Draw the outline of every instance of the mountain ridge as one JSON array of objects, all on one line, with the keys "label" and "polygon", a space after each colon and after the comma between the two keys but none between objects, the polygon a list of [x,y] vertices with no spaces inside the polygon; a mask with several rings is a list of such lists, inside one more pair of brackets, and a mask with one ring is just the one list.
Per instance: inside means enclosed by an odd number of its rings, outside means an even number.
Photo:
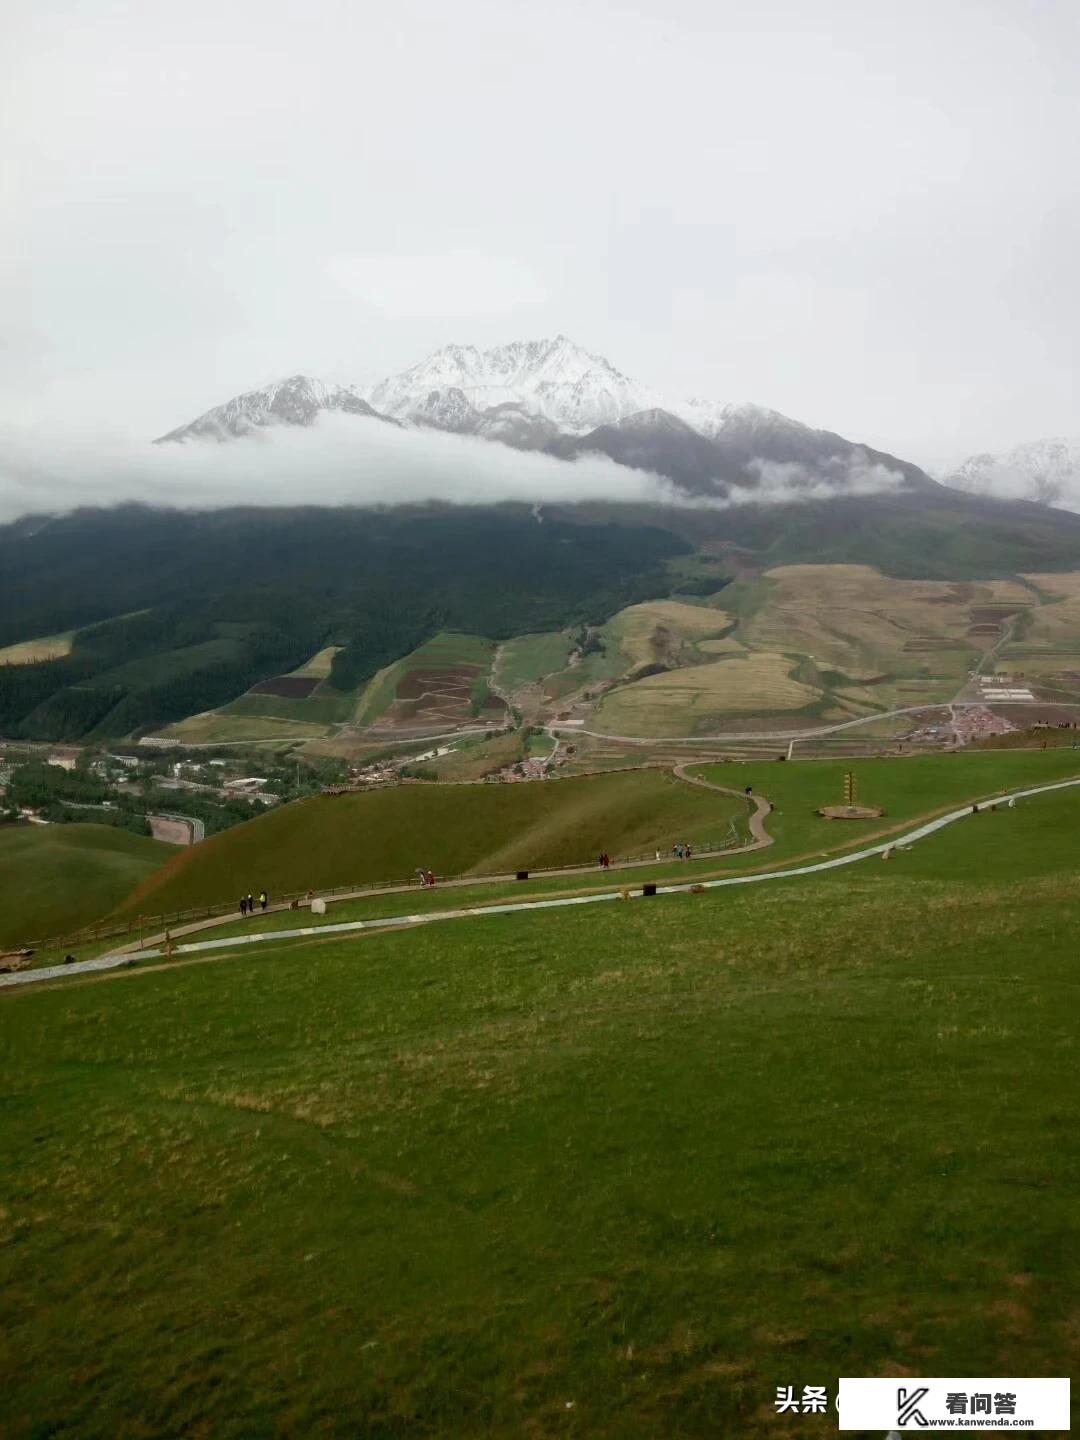
[{"label": "mountain ridge", "polygon": [[1064,498],[1080,496],[1080,437],[1049,437],[1022,443],[1005,452],[980,452],[969,456],[952,471],[943,477],[943,484],[973,494],[1007,496],[1026,499],[1045,505],[1053,505]]},{"label": "mountain ridge", "polygon": [[849,473],[865,476],[868,464],[885,466],[878,483],[927,487],[934,483],[919,468],[756,404],[715,402],[699,397],[674,402],[625,375],[607,360],[560,334],[552,338],[510,342],[483,350],[473,345],[448,344],[414,365],[362,390],[332,385],[301,374],[241,395],[161,437],[157,443],[242,438],[270,425],[313,425],[322,412],[333,410],[404,426],[472,436],[523,450],[540,450],[567,462],[586,454],[603,454],[618,464],[664,476],[692,496],[726,498],[735,486],[747,491],[761,485],[765,466],[789,466],[783,480],[799,491],[817,483],[843,490]]},{"label": "mountain ridge", "polygon": [[224,441],[246,437],[261,428],[275,424],[312,425],[321,411],[337,411],[386,421],[353,389],[328,383],[307,375],[296,374],[239,395],[154,440],[155,444],[182,442],[191,439]]}]

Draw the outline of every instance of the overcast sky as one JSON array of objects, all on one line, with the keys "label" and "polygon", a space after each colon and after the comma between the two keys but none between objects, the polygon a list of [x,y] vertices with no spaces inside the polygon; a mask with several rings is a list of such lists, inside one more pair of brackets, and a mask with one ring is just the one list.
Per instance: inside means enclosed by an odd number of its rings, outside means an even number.
[{"label": "overcast sky", "polygon": [[564,332],[665,392],[757,401],[930,465],[1039,436],[1080,433],[1076,356],[1080,319],[1080,4],[1075,0],[608,0],[304,0],[128,0],[7,0],[0,23],[0,103],[5,141],[0,179],[0,420],[19,425],[106,425],[153,436],[250,387],[296,370],[366,384],[451,340],[485,344]]}]

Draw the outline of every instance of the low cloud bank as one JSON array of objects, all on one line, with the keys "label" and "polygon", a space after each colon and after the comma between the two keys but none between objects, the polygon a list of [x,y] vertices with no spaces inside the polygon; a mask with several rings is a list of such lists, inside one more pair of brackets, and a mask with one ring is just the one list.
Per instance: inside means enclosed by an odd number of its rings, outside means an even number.
[{"label": "low cloud bank", "polygon": [[751,461],[758,483],[752,490],[729,497],[729,503],[746,503],[752,500],[763,504],[789,503],[796,501],[819,501],[845,497],[859,497],[895,493],[906,488],[908,482],[902,473],[871,459],[863,451],[855,450],[851,456],[832,456],[811,467],[795,462]]},{"label": "low cloud bank", "polygon": [[151,445],[144,438],[115,433],[82,434],[60,430],[0,431],[0,523],[28,513],[55,512],[128,501],[187,509],[219,508],[234,505],[389,505],[441,501],[471,505],[507,501],[546,504],[598,501],[725,508],[748,503],[778,504],[893,491],[903,486],[904,477],[879,464],[836,457],[817,467],[756,461],[757,484],[721,497],[689,498],[661,476],[618,465],[603,455],[589,454],[569,463],[537,452],[521,452],[484,440],[425,430],[406,430],[350,416],[326,414],[311,428],[280,427],[257,431],[240,441]]},{"label": "low cloud bank", "polygon": [[311,428],[278,427],[257,431],[242,440],[153,444],[129,436],[0,431],[0,520],[10,520],[28,512],[67,511],[77,507],[131,501],[189,509],[218,508],[233,505],[393,505],[437,500],[477,504],[507,501],[562,503],[584,500],[670,503],[669,482],[592,455],[570,464],[540,454],[518,452],[481,440],[431,431],[403,430],[378,422],[327,413]]},{"label": "low cloud bank", "polygon": [[996,499],[1029,501],[1047,506],[1080,512],[1080,468],[1070,475],[1033,474],[1029,471],[1003,463],[993,465],[975,476],[955,475],[946,477],[943,483],[967,493]]}]

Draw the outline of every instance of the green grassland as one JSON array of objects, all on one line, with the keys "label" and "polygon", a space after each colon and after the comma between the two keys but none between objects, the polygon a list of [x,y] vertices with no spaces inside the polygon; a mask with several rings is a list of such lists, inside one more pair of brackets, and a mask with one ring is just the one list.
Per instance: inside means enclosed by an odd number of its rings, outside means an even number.
[{"label": "green grassland", "polygon": [[[918,820],[965,803],[985,800],[1008,789],[1048,783],[1080,774],[1080,757],[1029,752],[1025,755],[923,757],[856,763],[854,770],[863,789],[869,785],[886,812],[877,820],[833,822],[816,815],[817,806],[839,800],[850,761],[811,761],[789,765],[742,763],[699,766],[691,770],[740,791],[748,784],[775,804],[766,821],[775,843],[763,851],[697,857],[690,862],[673,861],[665,848],[662,863],[645,871],[635,867],[576,877],[563,876],[410,892],[376,893],[331,904],[325,917],[273,913],[225,923],[192,937],[197,940],[305,925],[318,925],[523,899],[606,890],[622,884],[639,885],[644,877],[666,883],[772,869],[781,864],[808,861],[850,850],[908,829]],[[746,842],[748,804],[742,801],[733,814],[741,839]]]},{"label": "green grassland", "polygon": [[[776,843],[760,858],[769,868],[788,858],[852,847],[913,820],[1014,789],[1080,775],[1080,754],[1063,749],[1054,751],[984,751],[859,760],[829,759],[792,762],[721,763],[694,767],[692,772],[719,784],[742,789],[748,785],[774,803],[766,824]],[[829,820],[816,815],[819,806],[842,804],[844,775],[855,774],[858,803],[884,807],[881,819]]]},{"label": "green grassland", "polygon": [[522,636],[504,643],[501,648],[497,679],[504,690],[511,693],[524,685],[537,683],[549,675],[564,670],[574,646],[572,630],[561,630],[553,632]]},{"label": "green grassland", "polygon": [[460,783],[477,781],[523,759],[523,735],[518,731],[510,731],[488,738],[481,736],[467,736],[457,743],[451,754],[425,762],[425,767],[431,769],[441,783]]},{"label": "green grassland", "polygon": [[224,717],[283,719],[304,724],[329,725],[346,721],[350,718],[356,702],[355,695],[334,690],[324,683],[312,695],[302,698],[289,697],[263,693],[247,693],[217,712]]},{"label": "green grassland", "polygon": [[174,847],[109,826],[78,824],[0,826],[0,946],[47,938],[90,924],[108,912],[176,852]]},{"label": "green grassland", "polygon": [[226,713],[220,709],[196,714],[156,732],[158,737],[192,745],[208,745],[249,741],[253,743],[286,739],[300,741],[319,739],[326,736],[329,730],[327,725],[289,719]]},{"label": "green grassland", "polygon": [[[1080,1258],[1074,1200],[1080,1167],[1074,1038],[1080,1014],[1074,939],[1080,922],[1080,796],[1064,793],[964,821],[887,863],[723,892],[460,922],[402,933],[288,943],[260,954],[0,996],[2,1172],[0,1183],[0,1431],[14,1438],[71,1434],[91,1440],[188,1434],[235,1440],[325,1436],[776,1436],[775,1387],[835,1383],[838,1374],[1069,1374],[1075,1354]],[[798,1417],[800,1435],[835,1434],[833,1417]]]},{"label": "green grassland", "polygon": [[520,785],[404,786],[358,794],[319,796],[273,810],[177,854],[167,867],[124,902],[124,911],[156,915],[201,904],[224,903],[247,891],[265,888],[277,894],[311,888],[407,879],[422,865],[442,874],[480,873],[588,862],[603,849],[623,855],[671,845],[674,841],[720,839],[740,802],[685,783],[662,771],[639,771]]}]

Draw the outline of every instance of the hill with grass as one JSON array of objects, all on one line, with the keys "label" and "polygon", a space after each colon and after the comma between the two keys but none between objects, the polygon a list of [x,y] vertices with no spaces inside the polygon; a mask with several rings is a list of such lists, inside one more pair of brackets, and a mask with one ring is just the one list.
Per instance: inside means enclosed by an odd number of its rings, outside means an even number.
[{"label": "hill with grass", "polygon": [[[463,920],[364,937],[331,935],[224,951],[205,962],[0,995],[0,1045],[7,1077],[0,1119],[0,1322],[16,1341],[0,1360],[0,1431],[109,1440],[120,1434],[411,1436],[775,1437],[777,1386],[826,1385],[831,1404],[838,1374],[1068,1374],[1075,1356],[1080,1115],[1075,1086],[1076,935],[1080,925],[1080,795],[1067,791],[965,819],[883,862],[724,891]],[[883,760],[872,783],[900,811],[934,798],[935,768]],[[974,760],[979,784],[1052,777],[1060,756],[983,755]],[[778,809],[809,827],[810,765],[758,768],[790,787]],[[808,1436],[836,1428],[827,1415],[798,1417]]]},{"label": "hill with grass", "polygon": [[271,894],[411,878],[419,866],[452,875],[591,863],[602,850],[616,857],[668,848],[678,840],[699,844],[722,840],[742,803],[684,783],[667,771],[641,770],[530,784],[407,785],[363,793],[319,796],[278,808],[175,855],[160,873],[150,877],[120,907],[124,913],[162,914],[198,905],[224,903],[266,888]]},{"label": "hill with grass", "polygon": [[175,853],[174,847],[109,826],[74,823],[42,826],[17,824],[0,827],[0,947],[71,932],[106,915]]}]

